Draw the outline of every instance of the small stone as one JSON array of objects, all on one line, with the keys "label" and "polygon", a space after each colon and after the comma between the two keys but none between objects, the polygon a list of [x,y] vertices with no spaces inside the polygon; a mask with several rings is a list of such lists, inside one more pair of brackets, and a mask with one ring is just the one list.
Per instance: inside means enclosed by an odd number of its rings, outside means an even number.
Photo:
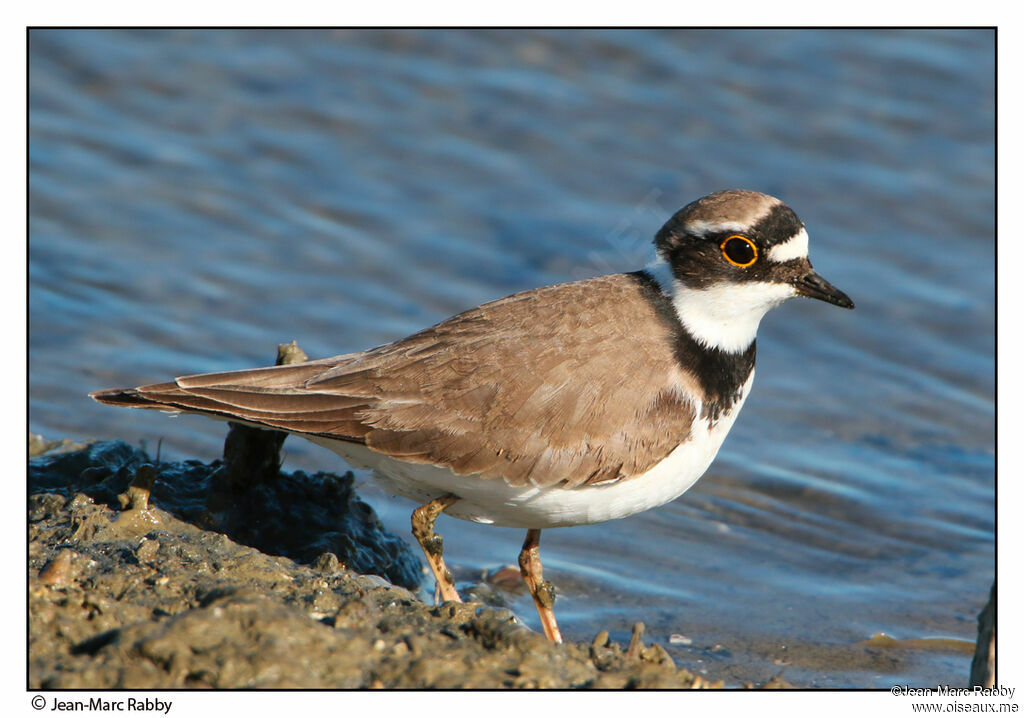
[{"label": "small stone", "polygon": [[486,578],[487,583],[503,591],[514,592],[522,589],[525,585],[519,567],[505,566],[489,574]]},{"label": "small stone", "polygon": [[362,575],[357,577],[357,583],[365,590],[372,590],[378,588],[387,588],[393,585],[386,579],[377,575]]},{"label": "small stone", "polygon": [[391,591],[396,600],[411,602],[417,601],[416,596],[410,591],[400,586],[392,585],[391,587]]},{"label": "small stone", "polygon": [[74,554],[70,549],[64,549],[51,561],[46,565],[39,575],[39,578],[42,583],[55,587],[68,585],[71,581],[73,573],[73,568],[72,561]]},{"label": "small stone", "polygon": [[314,569],[322,573],[333,573],[337,571],[341,565],[340,561],[334,553],[328,552],[324,552],[317,557],[313,564]]},{"label": "small stone", "polygon": [[136,550],[136,558],[141,562],[150,562],[155,558],[160,546],[160,542],[156,540],[143,538]]}]

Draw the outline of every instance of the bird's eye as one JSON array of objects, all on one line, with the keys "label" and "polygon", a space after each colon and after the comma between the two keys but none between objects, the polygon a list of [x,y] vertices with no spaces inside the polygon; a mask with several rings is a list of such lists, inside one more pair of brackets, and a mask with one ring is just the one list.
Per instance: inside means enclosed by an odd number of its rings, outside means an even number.
[{"label": "bird's eye", "polygon": [[740,267],[748,267],[755,263],[758,257],[757,249],[754,243],[748,238],[738,235],[732,235],[724,240],[720,246],[723,255],[732,265]]}]

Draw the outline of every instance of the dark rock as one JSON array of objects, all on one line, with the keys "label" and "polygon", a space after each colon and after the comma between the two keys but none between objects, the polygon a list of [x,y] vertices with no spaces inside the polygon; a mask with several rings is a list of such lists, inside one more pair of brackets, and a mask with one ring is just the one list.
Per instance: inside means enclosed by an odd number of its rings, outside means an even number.
[{"label": "dark rock", "polygon": [[970,687],[978,687],[989,688],[993,687],[995,678],[996,586],[993,582],[988,602],[978,617],[978,637],[974,656],[972,661],[970,677]]},{"label": "dark rock", "polygon": [[[353,475],[288,473],[279,472],[272,482],[237,483],[229,491],[216,479],[223,465],[219,460],[208,464],[195,461],[161,462],[150,470],[151,461],[145,453],[122,442],[97,442],[81,450],[32,458],[29,462],[30,497],[42,495],[61,498],[34,499],[34,511],[52,510],[58,500],[80,494],[112,508],[152,504],[185,521],[211,529],[268,554],[286,556],[303,563],[311,563],[326,552],[334,553],[340,562],[354,571],[381,575],[396,584],[415,590],[422,574],[419,556],[401,539],[385,530],[370,507],[360,500],[353,488]],[[75,534],[80,540],[92,537],[97,529],[96,523],[78,519]],[[135,521],[135,529],[144,533],[150,529]]]}]

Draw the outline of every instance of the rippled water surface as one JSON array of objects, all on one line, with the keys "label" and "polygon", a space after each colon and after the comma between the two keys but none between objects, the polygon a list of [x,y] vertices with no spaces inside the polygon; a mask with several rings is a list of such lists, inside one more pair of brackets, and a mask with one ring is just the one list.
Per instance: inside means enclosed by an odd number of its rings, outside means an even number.
[{"label": "rippled water surface", "polygon": [[[165,457],[217,457],[224,427],[201,418],[119,411],[92,403],[86,392],[190,373],[270,364],[277,342],[296,339],[312,358],[383,344],[479,303],[527,288],[644,266],[652,257],[650,237],[676,208],[710,191],[733,186],[781,196],[808,224],[816,269],[857,301],[855,313],[808,301],[792,301],[762,322],[755,391],[711,470],[690,492],[667,506],[618,522],[544,532],[544,567],[560,589],[559,616],[568,637],[584,641],[604,627],[622,642],[636,619],[683,664],[736,682],[782,675],[795,684],[828,686],[966,683],[971,658],[965,653],[871,649],[856,644],[880,631],[899,639],[940,637],[970,640],[994,574],[993,37],[989,31],[275,31],[35,31],[30,39],[30,429],[50,437],[98,437],[162,443]],[[514,562],[523,533],[445,519],[438,525],[459,578]],[[343,469],[335,455],[293,438],[286,445],[289,467]],[[382,495],[370,482],[361,489],[394,531],[407,535],[409,503]],[[535,627],[530,599],[520,596],[514,608]]]}]

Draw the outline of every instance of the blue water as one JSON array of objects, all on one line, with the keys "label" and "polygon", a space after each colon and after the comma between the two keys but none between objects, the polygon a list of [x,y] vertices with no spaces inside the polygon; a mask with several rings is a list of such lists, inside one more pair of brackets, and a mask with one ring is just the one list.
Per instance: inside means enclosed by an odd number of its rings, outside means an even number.
[{"label": "blue water", "polygon": [[[898,639],[944,637],[971,640],[994,573],[994,51],[991,31],[348,31],[33,31],[30,35],[30,429],[49,437],[116,438],[162,445],[165,457],[219,456],[223,426],[201,418],[113,410],[86,399],[89,390],[271,363],[278,342],[296,339],[312,358],[354,351],[393,340],[477,304],[523,289],[643,266],[652,258],[650,238],[673,211],[709,191],[730,187],[757,189],[783,198],[808,225],[815,268],[858,302],[854,313],[801,299],[771,313],[762,324],[754,391],[710,473],[678,501],[646,514],[607,524],[544,532],[545,573],[561,590],[557,613],[569,639],[586,640],[602,627],[622,642],[636,619],[684,665],[738,682],[782,675],[798,685],[861,686],[964,684],[970,656],[932,651],[868,650],[855,644],[882,630]],[[438,524],[457,575],[466,580],[515,560],[522,533],[445,519]],[[410,504],[377,491],[371,481],[361,489],[393,531],[407,534]],[[343,469],[336,456],[290,438],[286,467]],[[513,605],[531,626],[537,621],[526,596]]]}]

